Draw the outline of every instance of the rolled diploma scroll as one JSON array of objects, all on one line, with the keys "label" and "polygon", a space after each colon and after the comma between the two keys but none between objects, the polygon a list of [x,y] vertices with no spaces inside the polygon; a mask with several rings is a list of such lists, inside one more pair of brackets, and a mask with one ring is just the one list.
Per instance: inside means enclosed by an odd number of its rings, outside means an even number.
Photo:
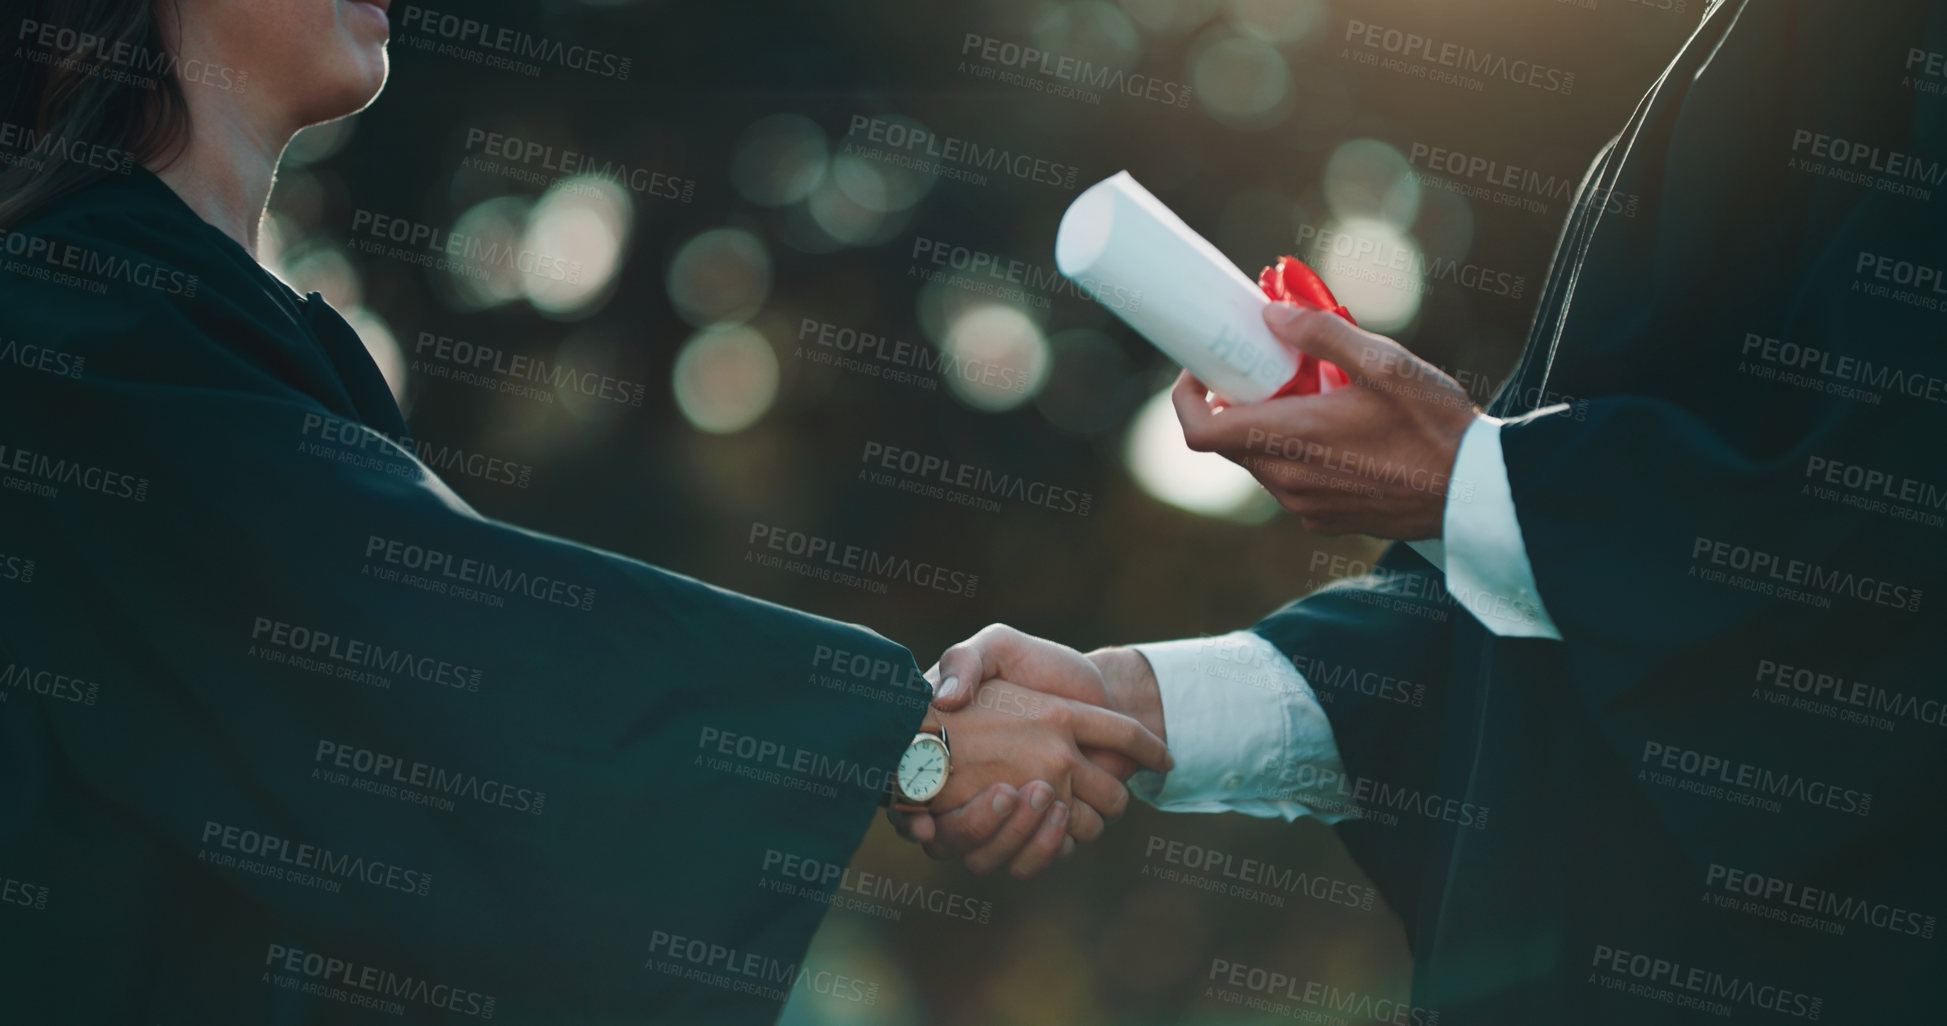
[{"label": "rolled diploma scroll", "polygon": [[1114,286],[1126,290],[1133,300],[1118,307],[1105,303],[1128,325],[1223,398],[1236,403],[1255,403],[1275,395],[1298,372],[1298,356],[1271,334],[1261,318],[1268,301],[1263,290],[1123,170],[1087,189],[1070,204],[1059,224],[1055,246],[1058,271],[1093,294]]}]

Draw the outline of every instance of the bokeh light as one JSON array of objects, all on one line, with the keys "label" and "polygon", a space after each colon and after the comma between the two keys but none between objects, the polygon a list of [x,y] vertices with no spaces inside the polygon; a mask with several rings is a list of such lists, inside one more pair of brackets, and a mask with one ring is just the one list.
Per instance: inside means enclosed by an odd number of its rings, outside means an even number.
[{"label": "bokeh light", "polygon": [[889,238],[905,225],[904,217],[889,217],[886,212],[891,201],[890,189],[877,168],[856,157],[842,157],[846,163],[842,180],[835,175],[827,179],[807,198],[806,205],[813,221],[821,232],[836,242],[846,245],[868,245]]},{"label": "bokeh light", "polygon": [[854,154],[841,154],[832,161],[830,179],[844,195],[865,208],[884,213],[908,210],[930,191],[936,179],[909,168],[870,160]]},{"label": "bokeh light", "polygon": [[1339,301],[1354,313],[1362,327],[1381,333],[1393,332],[1411,323],[1420,310],[1426,287],[1426,257],[1411,235],[1388,222],[1368,217],[1329,222],[1319,236],[1326,241],[1315,245],[1309,253],[1297,254],[1317,270]]},{"label": "bokeh light", "polygon": [[1283,121],[1292,107],[1290,72],[1283,54],[1262,40],[1237,34],[1226,28],[1209,30],[1193,44],[1189,67],[1196,100],[1219,121],[1237,128],[1264,128]]},{"label": "bokeh light", "polygon": [[340,249],[328,240],[313,239],[287,249],[281,249],[270,263],[279,277],[300,294],[319,293],[334,308],[343,310],[358,306],[363,303],[363,284],[357,269]]},{"label": "bokeh light", "polygon": [[824,179],[827,169],[828,142],[823,130],[814,122],[800,114],[782,113],[759,119],[744,130],[731,165],[732,184],[742,198],[763,206],[784,206],[803,200]]},{"label": "bokeh light", "polygon": [[1382,221],[1403,231],[1411,228],[1418,214],[1421,200],[1421,188],[1406,157],[1390,144],[1374,139],[1352,139],[1336,147],[1327,160],[1322,189],[1328,205],[1335,216],[1341,219],[1368,219]]},{"label": "bokeh light", "polygon": [[748,231],[732,228],[717,228],[700,233],[681,246],[671,260],[665,281],[669,297],[680,315],[694,325],[701,326],[721,322],[740,322],[754,315],[768,296],[772,282],[771,260],[764,244]]},{"label": "bokeh light", "polygon": [[1015,307],[994,303],[980,303],[957,315],[949,326],[941,349],[949,364],[941,372],[954,394],[969,406],[990,412],[1012,409],[1033,398],[1044,383],[1050,361],[1047,341],[1035,322]]},{"label": "bokeh light", "polygon": [[1190,31],[1207,21],[1221,6],[1222,0],[1118,0],[1119,5],[1144,31],[1157,35],[1174,35]]},{"label": "bokeh light", "polygon": [[362,306],[338,306],[339,313],[353,329],[380,370],[396,403],[404,410],[407,406],[409,379],[408,361],[391,328],[378,314]]},{"label": "bokeh light", "polygon": [[613,179],[596,176],[576,176],[560,180],[547,191],[530,211],[522,245],[527,250],[572,261],[573,274],[526,274],[522,282],[527,299],[542,312],[567,319],[592,314],[611,293],[624,257],[634,217],[633,201]]},{"label": "bokeh light", "polygon": [[1324,0],[1227,0],[1228,11],[1233,22],[1245,33],[1270,43],[1288,45],[1303,41],[1329,22],[1330,11]]},{"label": "bokeh light", "polygon": [[1178,508],[1206,516],[1258,521],[1277,506],[1246,471],[1218,454],[1194,452],[1186,444],[1167,388],[1144,402],[1130,427],[1124,449],[1124,461],[1135,481],[1147,495]]},{"label": "bokeh light", "polygon": [[[519,299],[524,293],[523,273],[515,261],[470,260],[463,256],[446,257],[445,279],[455,304],[464,310],[483,310]],[[476,204],[461,215],[451,229],[454,234],[467,236],[475,243],[474,252],[518,252],[527,219],[528,200],[512,196],[500,196]]]},{"label": "bokeh light", "polygon": [[306,127],[297,133],[286,147],[280,162],[280,174],[329,158],[339,152],[353,138],[358,120],[355,115]]},{"label": "bokeh light", "polygon": [[1114,5],[1098,0],[1049,4],[1040,9],[1033,23],[1032,32],[1036,46],[1049,52],[1102,67],[1127,68],[1133,65],[1141,50],[1141,37],[1130,17]]},{"label": "bokeh light", "polygon": [[688,338],[677,356],[672,373],[672,387],[678,408],[694,426],[706,432],[725,434],[741,431],[762,418],[775,402],[779,380],[779,367],[775,352],[765,337],[747,325],[725,324],[710,326]]}]

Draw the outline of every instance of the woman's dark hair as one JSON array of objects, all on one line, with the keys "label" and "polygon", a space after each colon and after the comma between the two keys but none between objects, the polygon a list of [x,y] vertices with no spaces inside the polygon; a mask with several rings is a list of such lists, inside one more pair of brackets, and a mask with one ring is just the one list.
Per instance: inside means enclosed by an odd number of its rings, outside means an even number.
[{"label": "woman's dark hair", "polygon": [[0,68],[0,174],[0,229],[15,227],[58,200],[109,174],[129,173],[135,164],[164,165],[178,156],[189,138],[188,110],[161,30],[159,0],[27,0],[6,5],[22,12],[18,21],[0,24],[16,51]]}]

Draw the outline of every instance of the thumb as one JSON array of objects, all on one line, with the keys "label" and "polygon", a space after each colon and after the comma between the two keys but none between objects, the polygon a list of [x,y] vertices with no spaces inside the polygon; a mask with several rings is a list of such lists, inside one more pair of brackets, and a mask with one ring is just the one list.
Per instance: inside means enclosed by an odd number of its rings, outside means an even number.
[{"label": "thumb", "polygon": [[1289,303],[1271,303],[1263,309],[1263,320],[1276,337],[1302,351],[1337,365],[1355,381],[1363,381],[1370,377],[1369,371],[1378,365],[1390,341],[1365,331],[1331,312],[1302,307]]},{"label": "thumb", "polygon": [[934,688],[933,707],[944,712],[956,711],[965,707],[988,676],[979,648],[967,642],[962,642],[943,653],[940,659],[925,675]]}]

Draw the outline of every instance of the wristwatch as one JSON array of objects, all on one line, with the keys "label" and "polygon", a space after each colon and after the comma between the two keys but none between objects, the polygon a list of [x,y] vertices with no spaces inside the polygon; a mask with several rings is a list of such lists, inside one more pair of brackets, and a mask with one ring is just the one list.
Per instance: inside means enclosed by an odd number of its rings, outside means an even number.
[{"label": "wristwatch", "polygon": [[888,787],[888,802],[893,809],[906,812],[922,812],[927,810],[926,804],[943,791],[951,770],[951,758],[944,725],[922,725],[900,758]]}]

